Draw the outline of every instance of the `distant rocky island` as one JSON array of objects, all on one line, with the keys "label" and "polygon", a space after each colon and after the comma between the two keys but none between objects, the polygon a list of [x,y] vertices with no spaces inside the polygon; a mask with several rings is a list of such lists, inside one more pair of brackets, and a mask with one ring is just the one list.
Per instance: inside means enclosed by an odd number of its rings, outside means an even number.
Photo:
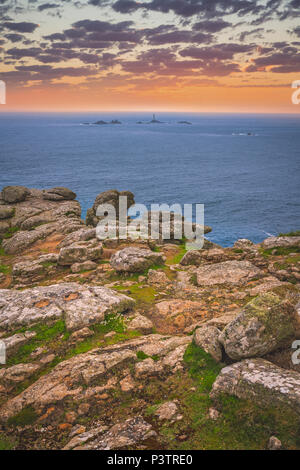
[{"label": "distant rocky island", "polygon": [[[117,119],[113,120],[109,122],[104,120],[99,120],[93,123],[85,122],[81,124],[85,125],[96,125],[100,126],[111,125],[120,125],[123,123]],[[138,121],[136,124],[140,125],[145,124],[164,124],[164,122],[157,119],[155,114],[153,114],[153,117],[151,121]],[[192,125],[192,123],[184,120],[182,121],[177,122],[177,124],[184,125]]]},{"label": "distant rocky island", "polygon": [[103,121],[104,120],[100,120],[96,122],[93,124],[98,125],[106,125],[110,124],[115,125],[121,125],[122,123],[118,120],[113,120],[109,122]]}]

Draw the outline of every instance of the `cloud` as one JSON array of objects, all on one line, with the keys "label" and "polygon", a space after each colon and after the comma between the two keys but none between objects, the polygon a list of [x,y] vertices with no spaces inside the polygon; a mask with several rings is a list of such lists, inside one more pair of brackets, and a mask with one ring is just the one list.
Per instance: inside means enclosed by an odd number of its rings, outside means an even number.
[{"label": "cloud", "polygon": [[41,11],[52,9],[58,8],[60,5],[53,3],[44,3],[38,6],[38,10]]},{"label": "cloud", "polygon": [[214,59],[223,60],[228,60],[233,58],[237,54],[244,53],[248,53],[252,51],[257,46],[251,45],[245,45],[234,43],[230,43],[226,44],[221,44],[209,47],[200,48],[196,47],[190,47],[179,52],[182,57],[190,57],[195,59],[210,60]]},{"label": "cloud", "polygon": [[20,23],[14,22],[4,22],[1,26],[9,30],[21,33],[31,33],[35,31],[39,26],[38,24],[27,22],[18,22]]},{"label": "cloud", "polygon": [[201,31],[211,33],[216,33],[230,26],[232,26],[232,24],[221,19],[220,20],[212,21],[214,20],[209,20],[198,22],[193,25],[193,30],[197,31]]},{"label": "cloud", "polygon": [[20,42],[20,41],[24,40],[25,37],[23,35],[15,33],[9,33],[11,34],[6,34],[5,37],[7,39],[14,43],[16,42]]},{"label": "cloud", "polygon": [[[149,2],[140,2],[132,0],[117,0],[112,6],[114,10],[120,13],[131,13],[142,8],[149,11],[158,11],[164,13],[174,12],[176,14],[185,18],[197,15],[202,17],[211,18],[215,16],[220,16],[224,14],[233,14],[235,13],[239,15],[256,14],[265,9],[258,1],[242,0],[153,0]],[[90,1],[90,3],[95,4],[95,2]]]}]

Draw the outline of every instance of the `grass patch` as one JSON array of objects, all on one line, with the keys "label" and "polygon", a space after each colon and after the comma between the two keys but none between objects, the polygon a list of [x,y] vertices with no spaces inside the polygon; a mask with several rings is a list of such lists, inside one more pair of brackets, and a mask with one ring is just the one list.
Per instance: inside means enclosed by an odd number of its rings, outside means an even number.
[{"label": "grass patch", "polygon": [[13,237],[13,235],[17,233],[20,229],[17,227],[12,227],[8,229],[8,230],[3,236],[4,239],[8,239]]},{"label": "grass patch", "polygon": [[37,419],[37,415],[33,408],[29,406],[20,411],[19,413],[12,417],[8,419],[8,425],[11,426],[18,426],[23,427],[28,425],[32,425],[36,420]]},{"label": "grass patch", "polygon": [[278,269],[285,269],[292,265],[300,263],[300,253],[299,255],[292,257],[285,258],[283,262],[281,263],[277,262],[273,265]]},{"label": "grass patch", "polygon": [[183,257],[187,252],[186,246],[185,242],[178,246],[178,253],[168,260],[166,264],[169,265],[174,265],[179,264]]},{"label": "grass patch", "polygon": [[0,436],[0,451],[11,450],[15,449],[16,443],[13,439],[6,436],[1,433]]},{"label": "grass patch", "polygon": [[155,355],[153,356],[149,356],[142,351],[138,351],[136,354],[138,360],[141,362],[149,358],[153,359],[156,362],[160,359],[159,356]]},{"label": "grass patch", "polygon": [[266,249],[261,249],[260,252],[262,256],[266,258],[270,256],[287,256],[291,254],[292,253],[299,253],[300,255],[300,248],[299,246],[295,246],[293,247],[283,247]]},{"label": "grass patch", "polygon": [[187,348],[184,358],[184,360],[189,370],[190,376],[196,381],[201,392],[209,393],[211,389],[214,382],[222,369],[222,365],[217,363],[212,357],[193,343]]},{"label": "grass patch", "polygon": [[292,231],[288,233],[283,233],[279,234],[279,237],[293,237],[300,236],[300,230],[296,230],[298,231]]},{"label": "grass patch", "polygon": [[95,333],[104,334],[104,335],[114,331],[121,334],[125,332],[126,330],[124,323],[123,317],[121,315],[109,314],[108,316],[107,314],[105,321],[102,323],[91,326],[91,328]]},{"label": "grass patch", "polygon": [[3,264],[0,264],[0,273],[7,275],[8,274],[11,272],[11,267]]},{"label": "grass patch", "polygon": [[56,263],[52,262],[48,261],[50,262],[43,262],[41,263],[44,268],[46,269],[51,267],[56,266]]},{"label": "grass patch", "polygon": [[[269,439],[274,434],[283,442],[284,448],[289,449],[298,449],[300,445],[300,431],[299,418],[290,410],[284,410],[273,407],[259,407],[252,401],[242,400],[226,395],[219,397],[218,407],[221,411],[220,418],[213,422],[208,416],[209,409],[213,404],[209,396],[213,384],[223,365],[218,364],[207,354],[193,343],[187,349],[184,358],[188,373],[194,384],[195,392],[186,392],[183,402],[184,406],[184,418],[181,424],[175,424],[184,428],[175,428],[165,424],[162,434],[166,441],[166,449],[175,450],[265,450]],[[175,437],[183,432],[188,435],[188,439],[183,443],[179,443]],[[184,386],[183,377],[181,381]]]},{"label": "grass patch", "polygon": [[54,324],[50,326],[49,325],[39,324],[31,328],[23,328],[17,332],[32,331],[37,333],[35,337],[31,339],[28,343],[20,347],[17,353],[7,361],[9,366],[17,364],[23,362],[27,362],[31,353],[39,347],[42,346],[49,345],[53,341],[59,336],[64,335],[63,339],[68,339],[68,334],[64,320],[60,320]]},{"label": "grass patch", "polygon": [[149,304],[153,303],[156,299],[157,292],[155,288],[154,287],[144,286],[140,283],[136,283],[138,284],[128,287],[122,286],[117,286],[113,287],[118,291],[130,291],[131,293],[130,295],[136,300],[138,304],[144,303]]}]

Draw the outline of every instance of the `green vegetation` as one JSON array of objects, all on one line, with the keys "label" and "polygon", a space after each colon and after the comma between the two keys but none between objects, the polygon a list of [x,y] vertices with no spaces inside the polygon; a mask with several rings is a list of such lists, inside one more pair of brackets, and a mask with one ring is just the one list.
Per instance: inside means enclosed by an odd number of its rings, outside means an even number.
[{"label": "green vegetation", "polygon": [[178,253],[173,257],[167,261],[167,265],[172,265],[179,264],[183,257],[187,252],[185,241],[178,246]]},{"label": "green vegetation", "polygon": [[156,356],[149,356],[142,351],[139,351],[135,354],[137,355],[137,359],[142,362],[143,361],[149,358],[154,359],[152,360],[157,361],[159,360],[159,356],[155,355]]},{"label": "green vegetation", "polygon": [[5,256],[6,255],[3,247],[2,246],[2,241],[4,240],[0,239],[0,256]]},{"label": "green vegetation", "polygon": [[55,266],[56,266],[56,263],[48,261],[49,262],[43,262],[42,265],[45,269]]},{"label": "green vegetation", "polygon": [[5,275],[10,273],[11,271],[11,267],[3,264],[0,264],[0,273],[6,274]]},{"label": "green vegetation", "polygon": [[59,336],[64,335],[63,339],[65,340],[68,339],[68,334],[64,320],[60,320],[51,326],[42,324],[38,324],[31,328],[23,328],[17,332],[32,331],[37,333],[35,337],[31,339],[28,343],[20,347],[17,353],[7,361],[9,366],[17,364],[23,362],[27,362],[31,353],[39,347],[44,346],[50,346],[53,341]]},{"label": "green vegetation", "polygon": [[[115,344],[138,337],[142,334],[134,330],[127,333],[125,324],[123,319],[121,315],[111,314],[107,316],[105,322],[99,324],[93,325],[89,328],[95,332],[94,336],[88,338],[76,346],[68,352],[66,357],[67,359],[76,355],[85,353],[93,349],[107,346]],[[111,332],[117,333],[113,336],[106,338],[104,336]]]},{"label": "green vegetation", "polygon": [[287,256],[291,254],[292,253],[300,253],[300,248],[299,246],[296,246],[292,247],[283,247],[267,249],[268,250],[261,249],[260,252],[262,256],[266,258],[273,255],[278,256]]},{"label": "green vegetation", "polygon": [[0,451],[11,450],[15,449],[16,443],[13,439],[6,436],[2,433],[0,433]]},{"label": "green vegetation", "polygon": [[91,329],[97,333],[102,334],[104,335],[113,331],[117,333],[124,333],[126,329],[124,323],[123,317],[120,315],[112,314],[108,314],[110,315],[107,315],[104,322],[103,323],[92,326],[91,325]]},{"label": "green vegetation", "polygon": [[37,415],[35,411],[32,407],[28,406],[14,416],[8,419],[8,425],[11,426],[18,426],[23,427],[28,425],[32,425],[36,420],[37,419]]},{"label": "green vegetation", "polygon": [[130,291],[131,293],[130,295],[136,300],[138,304],[141,303],[148,303],[146,304],[152,303],[155,301],[157,293],[156,289],[153,287],[145,286],[141,283],[137,283],[137,284],[129,287],[121,286],[115,286],[114,289],[121,292],[125,290],[126,291]]},{"label": "green vegetation", "polygon": [[3,235],[3,238],[6,239],[12,238],[14,234],[18,232],[20,229],[17,227],[10,227],[7,232]]},{"label": "green vegetation", "polygon": [[[300,447],[299,418],[290,410],[281,410],[274,408],[261,408],[251,402],[228,396],[220,397],[218,405],[220,412],[219,418],[214,421],[209,418],[209,409],[214,405],[209,396],[213,384],[223,365],[218,364],[207,354],[192,343],[187,349],[184,358],[189,378],[182,376],[177,378],[177,387],[176,396],[182,395],[181,400],[182,404],[183,420],[174,424],[165,424],[159,432],[164,436],[165,448],[172,450],[233,450],[237,449],[244,450],[265,449],[269,439],[272,435],[276,435],[283,443],[286,449],[295,449]],[[155,405],[148,408],[145,413],[149,416],[153,415],[157,407]],[[176,437],[183,434],[187,435],[187,439],[182,443]]]},{"label": "green vegetation", "polygon": [[300,230],[296,230],[298,231],[294,231],[287,233],[283,233],[279,234],[279,237],[293,237],[300,236]]}]

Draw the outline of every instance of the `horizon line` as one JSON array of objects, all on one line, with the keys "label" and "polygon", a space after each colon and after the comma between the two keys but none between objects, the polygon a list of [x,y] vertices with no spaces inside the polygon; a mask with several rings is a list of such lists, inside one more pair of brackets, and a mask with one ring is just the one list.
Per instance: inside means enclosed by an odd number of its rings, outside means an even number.
[{"label": "horizon line", "polygon": [[44,113],[51,114],[65,114],[100,113],[128,113],[132,114],[141,113],[157,114],[161,113],[176,114],[182,113],[197,114],[232,114],[255,115],[273,115],[300,116],[300,112],[298,110],[294,112],[290,111],[233,111],[203,111],[181,110],[157,110],[155,111],[146,109],[146,110],[90,110],[60,110],[47,109],[35,110],[24,110],[22,109],[18,110],[11,109],[2,111],[0,107],[0,114],[40,114]]}]

